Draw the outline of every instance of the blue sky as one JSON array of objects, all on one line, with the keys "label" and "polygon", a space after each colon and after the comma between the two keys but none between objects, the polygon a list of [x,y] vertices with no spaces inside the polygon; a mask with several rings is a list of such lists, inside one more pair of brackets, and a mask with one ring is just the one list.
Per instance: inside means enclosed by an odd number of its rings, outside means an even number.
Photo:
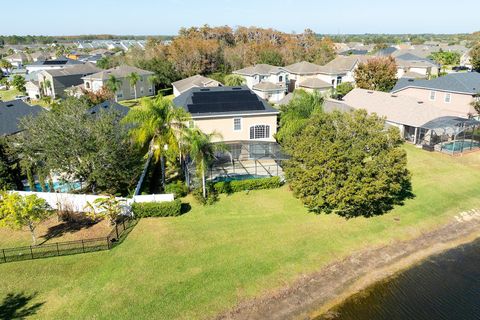
[{"label": "blue sky", "polygon": [[325,1],[319,0],[105,0],[86,0],[76,1],[54,0],[19,0],[2,3],[1,10],[0,34],[70,35],[87,34],[133,34],[137,35],[166,34],[176,34],[180,26],[219,25],[271,27],[286,32],[300,32],[308,27],[318,33],[342,34],[349,33],[450,33],[471,32],[480,30],[480,0],[458,0],[452,1],[434,0],[404,0],[400,1],[348,0]]}]

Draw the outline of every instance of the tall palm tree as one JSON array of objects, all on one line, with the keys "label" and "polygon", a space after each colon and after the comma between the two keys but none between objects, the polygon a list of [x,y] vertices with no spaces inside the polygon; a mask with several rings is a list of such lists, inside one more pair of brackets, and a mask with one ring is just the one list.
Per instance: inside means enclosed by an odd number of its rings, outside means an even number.
[{"label": "tall palm tree", "polygon": [[133,72],[126,76],[129,81],[131,86],[132,86],[134,90],[134,95],[136,101],[137,98],[137,88],[136,86],[139,80],[140,80],[140,76],[135,72]]},{"label": "tall palm tree", "polygon": [[230,74],[230,75],[225,76],[224,80],[226,86],[241,86],[245,84],[246,82],[245,78],[239,75],[234,74]]},{"label": "tall palm tree", "polygon": [[186,140],[189,141],[189,152],[190,156],[195,163],[196,167],[197,174],[201,175],[202,185],[202,189],[203,197],[206,198],[207,196],[206,183],[206,172],[209,166],[214,159],[216,151],[222,151],[226,149],[222,143],[214,143],[213,139],[217,138],[221,138],[221,135],[215,132],[209,134],[205,134],[197,128],[192,128],[187,134]]},{"label": "tall palm tree", "polygon": [[160,81],[159,77],[156,75],[152,75],[148,77],[147,81],[152,85],[153,89],[153,95],[157,95],[156,94],[155,88],[156,86]]},{"label": "tall palm tree", "polygon": [[114,94],[115,98],[115,102],[118,102],[118,98],[117,93],[120,89],[122,85],[122,81],[113,75],[110,75],[110,76],[106,82],[106,84],[105,84],[108,90],[109,90]]},{"label": "tall palm tree", "polygon": [[45,94],[46,95],[49,95],[49,91],[51,96],[51,81],[47,79],[48,80],[44,80],[44,84]]},{"label": "tall palm tree", "polygon": [[165,159],[167,151],[171,153],[179,152],[179,137],[183,134],[186,129],[185,121],[189,120],[190,116],[183,108],[175,108],[170,100],[160,96],[153,99],[142,99],[140,106],[132,108],[123,120],[126,123],[133,124],[133,128],[129,132],[134,142],[142,146],[149,145],[149,154],[153,155],[154,159],[161,162],[162,178],[162,183],[165,187]]}]

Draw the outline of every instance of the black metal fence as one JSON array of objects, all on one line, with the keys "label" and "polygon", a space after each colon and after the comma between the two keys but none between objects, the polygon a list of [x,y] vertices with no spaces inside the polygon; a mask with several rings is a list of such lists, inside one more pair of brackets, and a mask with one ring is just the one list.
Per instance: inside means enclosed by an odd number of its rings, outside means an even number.
[{"label": "black metal fence", "polygon": [[86,239],[71,241],[39,245],[0,249],[0,263],[4,263],[18,261],[59,256],[70,255],[104,250],[108,250],[121,243],[128,233],[135,225],[138,220],[132,219],[124,219],[116,224],[107,237]]}]

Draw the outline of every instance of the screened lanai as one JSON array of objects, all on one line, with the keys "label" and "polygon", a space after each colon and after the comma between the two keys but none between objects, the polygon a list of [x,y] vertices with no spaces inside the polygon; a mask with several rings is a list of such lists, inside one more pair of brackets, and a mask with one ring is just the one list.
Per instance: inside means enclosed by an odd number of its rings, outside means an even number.
[{"label": "screened lanai", "polygon": [[[280,145],[275,142],[253,141],[234,141],[223,143],[226,150],[216,154],[213,162],[207,172],[207,179],[215,182],[229,180],[241,180],[245,179],[278,176],[283,177],[282,162],[288,158],[281,150]],[[195,164],[191,162],[188,166],[190,176],[195,178]]]},{"label": "screened lanai", "polygon": [[426,149],[438,151],[454,155],[476,150],[480,150],[480,121],[473,119],[468,119],[451,116],[444,116],[430,121],[421,126],[420,129],[419,136],[422,146]]}]

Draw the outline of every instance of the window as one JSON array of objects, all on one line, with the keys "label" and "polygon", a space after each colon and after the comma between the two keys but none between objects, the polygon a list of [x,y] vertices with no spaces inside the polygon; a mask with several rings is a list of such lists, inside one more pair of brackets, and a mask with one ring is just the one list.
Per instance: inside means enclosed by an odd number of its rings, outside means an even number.
[{"label": "window", "polygon": [[435,91],[431,91],[430,96],[430,100],[434,101],[436,97],[436,92]]},{"label": "window", "polygon": [[191,129],[193,129],[195,125],[193,120],[190,120],[188,124],[188,127]]},{"label": "window", "polygon": [[250,139],[265,139],[270,137],[270,126],[266,125],[256,125],[250,127]]},{"label": "window", "polygon": [[241,123],[241,118],[235,118],[233,119],[234,121],[234,131],[241,131],[242,128]]},{"label": "window", "polygon": [[337,78],[337,86],[342,83],[342,78],[343,77],[339,76]]},{"label": "window", "polygon": [[446,93],[445,96],[445,103],[450,103],[451,101],[451,95],[450,93]]},{"label": "window", "polygon": [[279,82],[282,82],[283,81],[283,77],[281,76],[279,76]]},{"label": "window", "polygon": [[91,83],[87,82],[85,84],[86,89],[90,89],[90,84]]}]

